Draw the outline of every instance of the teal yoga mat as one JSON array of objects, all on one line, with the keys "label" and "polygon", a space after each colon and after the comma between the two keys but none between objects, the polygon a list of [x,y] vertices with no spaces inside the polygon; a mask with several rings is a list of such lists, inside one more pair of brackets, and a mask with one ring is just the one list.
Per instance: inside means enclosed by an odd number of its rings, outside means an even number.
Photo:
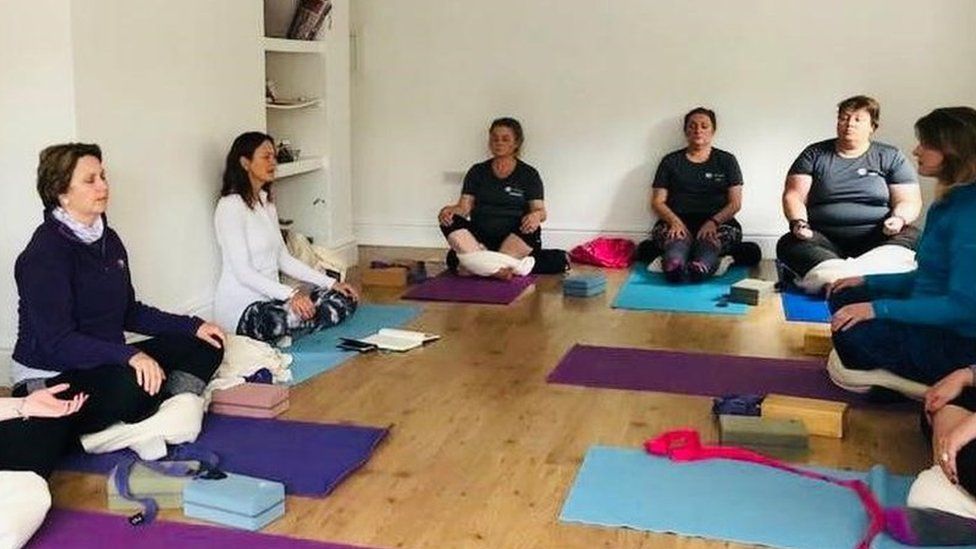
[{"label": "teal yoga mat", "polygon": [[[865,531],[867,516],[854,492],[845,488],[760,465],[724,460],[677,463],[636,449],[595,446],[589,449],[560,515],[560,520],[598,526],[627,528],[794,549],[854,548]],[[884,506],[904,506],[912,478],[888,474],[882,466],[876,466],[866,473],[825,469],[816,470],[841,478],[860,478],[869,484]],[[876,549],[907,548],[882,534],[871,545]]]},{"label": "teal yoga mat", "polygon": [[747,276],[747,269],[743,267],[733,267],[722,276],[713,278],[701,283],[674,284],[667,282],[661,273],[647,272],[645,264],[638,263],[632,270],[627,280],[618,292],[613,303],[613,308],[713,314],[734,315],[744,315],[749,309],[748,305],[729,302],[722,298],[727,295],[731,285]]},{"label": "teal yoga mat", "polygon": [[352,351],[343,351],[336,348],[340,338],[355,338],[367,336],[376,332],[380,329],[400,326],[417,317],[422,308],[414,306],[361,304],[353,316],[338,326],[299,338],[290,347],[282,350],[293,356],[293,362],[290,368],[293,375],[292,385],[297,385],[333,368],[359,353]]}]

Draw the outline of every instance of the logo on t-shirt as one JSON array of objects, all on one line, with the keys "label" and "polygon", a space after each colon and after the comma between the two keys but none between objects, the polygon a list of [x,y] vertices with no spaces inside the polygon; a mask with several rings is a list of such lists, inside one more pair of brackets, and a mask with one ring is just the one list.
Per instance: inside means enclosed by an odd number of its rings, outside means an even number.
[{"label": "logo on t-shirt", "polygon": [[510,186],[505,186],[504,191],[511,196],[521,198],[524,196],[524,189],[517,188]]},{"label": "logo on t-shirt", "polygon": [[721,183],[725,180],[725,174],[721,172],[705,172],[704,177],[710,180]]}]

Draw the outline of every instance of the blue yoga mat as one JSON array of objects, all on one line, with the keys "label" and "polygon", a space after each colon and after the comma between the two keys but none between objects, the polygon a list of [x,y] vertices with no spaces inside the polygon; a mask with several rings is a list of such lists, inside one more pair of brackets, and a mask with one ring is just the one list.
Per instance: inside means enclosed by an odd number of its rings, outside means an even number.
[{"label": "blue yoga mat", "polygon": [[414,306],[362,304],[354,315],[338,326],[299,338],[288,348],[282,350],[293,356],[293,362],[290,368],[293,375],[292,385],[299,384],[337,366],[346,360],[358,354],[354,351],[343,351],[336,348],[340,338],[356,338],[368,336],[383,328],[397,327],[417,317],[422,308]]},{"label": "blue yoga mat", "polygon": [[793,291],[785,291],[781,293],[781,299],[784,312],[787,321],[804,322],[829,323],[830,319],[830,315],[827,304],[822,296],[813,296],[806,294]]},{"label": "blue yoga mat", "polygon": [[[732,315],[743,315],[749,310],[749,306],[738,303],[728,302],[722,298],[727,295],[731,285],[747,276],[747,270],[743,267],[733,267],[721,277],[716,277],[701,283],[674,284],[667,282],[661,273],[654,273],[646,271],[646,264],[637,263],[625,283],[618,292],[613,303],[613,308]],[[724,301],[727,305],[717,306]]]},{"label": "blue yoga mat", "polygon": [[[601,526],[620,527],[795,549],[853,548],[865,532],[867,516],[854,492],[848,489],[764,466],[725,460],[678,463],[635,449],[594,446],[589,449],[560,515],[560,520]],[[817,469],[840,478],[860,478],[869,484],[884,506],[904,506],[912,478],[888,474],[880,465],[867,472]],[[871,544],[874,549],[906,548],[883,534]]]}]

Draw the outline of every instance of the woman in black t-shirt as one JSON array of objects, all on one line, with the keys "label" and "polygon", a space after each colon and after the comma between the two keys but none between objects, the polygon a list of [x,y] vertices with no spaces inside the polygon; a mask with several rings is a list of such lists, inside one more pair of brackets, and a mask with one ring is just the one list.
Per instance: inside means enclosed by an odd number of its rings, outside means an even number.
[{"label": "woman in black t-shirt", "polygon": [[741,227],[734,218],[741,206],[743,180],[736,158],[727,152],[711,146],[716,127],[715,112],[698,106],[684,116],[684,130],[688,145],[684,148],[670,153],[661,160],[654,178],[651,205],[652,209],[659,219],[652,230],[649,239],[640,245],[639,258],[649,260],[654,254],[650,250],[663,253],[661,267],[667,279],[672,282],[701,281],[715,274],[719,267],[721,256],[731,253],[733,247],[740,243],[742,235]]},{"label": "woman in black t-shirt", "polygon": [[[540,225],[546,218],[543,184],[537,170],[517,157],[523,141],[523,131],[518,121],[512,118],[500,118],[493,121],[489,130],[489,149],[493,158],[471,166],[465,177],[461,197],[457,203],[445,206],[440,211],[438,217],[441,228],[451,248],[447,261],[450,269],[461,274],[486,275],[506,279],[514,275],[564,271],[567,265],[564,251],[542,250]],[[500,254],[485,254],[484,251],[494,251]]]}]

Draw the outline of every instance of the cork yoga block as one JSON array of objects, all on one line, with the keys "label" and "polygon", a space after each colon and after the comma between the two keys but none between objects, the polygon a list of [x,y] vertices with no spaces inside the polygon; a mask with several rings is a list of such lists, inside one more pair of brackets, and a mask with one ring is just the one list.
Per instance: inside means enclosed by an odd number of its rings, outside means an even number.
[{"label": "cork yoga block", "polygon": [[397,287],[403,287],[407,285],[408,281],[408,270],[403,267],[376,268],[368,267],[362,270],[361,275],[361,281],[363,285],[372,286]]},{"label": "cork yoga block", "polygon": [[847,407],[846,403],[815,399],[771,394],[766,396],[761,407],[761,417],[769,419],[795,419],[801,421],[805,426],[809,434],[834,438],[843,438],[844,418]]},{"label": "cork yoga block", "polygon": [[832,341],[830,329],[809,329],[804,334],[804,353],[808,355],[817,356],[827,356],[832,349]]}]

